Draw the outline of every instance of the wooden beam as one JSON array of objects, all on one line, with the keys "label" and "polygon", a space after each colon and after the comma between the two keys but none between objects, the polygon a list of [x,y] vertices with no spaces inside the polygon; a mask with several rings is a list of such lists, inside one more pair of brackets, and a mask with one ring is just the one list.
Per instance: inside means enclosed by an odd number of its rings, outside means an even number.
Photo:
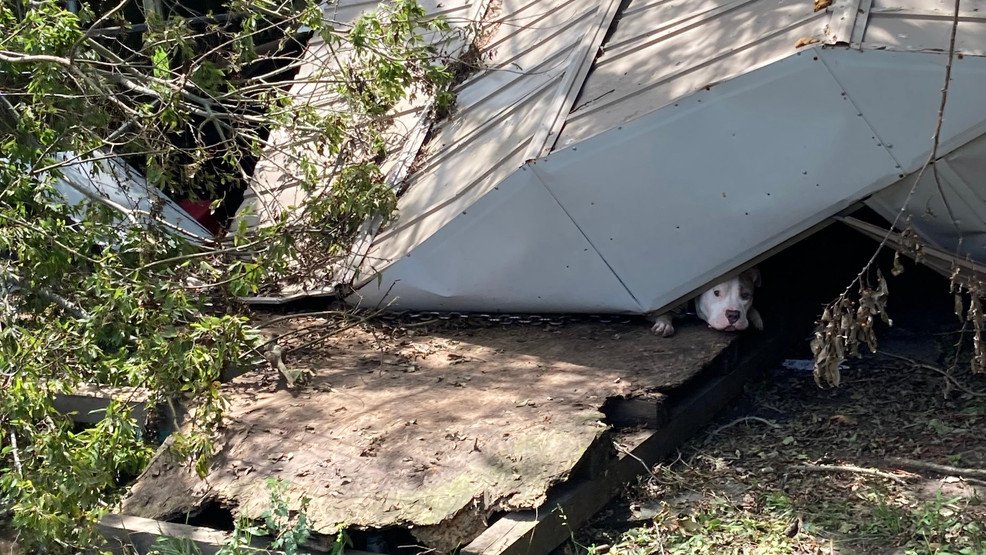
[{"label": "wooden beam", "polygon": [[666,424],[668,419],[667,408],[668,397],[659,394],[657,398],[629,398],[615,397],[607,399],[603,406],[602,411],[607,416],[607,422],[617,428],[641,426],[650,429],[656,429]]}]

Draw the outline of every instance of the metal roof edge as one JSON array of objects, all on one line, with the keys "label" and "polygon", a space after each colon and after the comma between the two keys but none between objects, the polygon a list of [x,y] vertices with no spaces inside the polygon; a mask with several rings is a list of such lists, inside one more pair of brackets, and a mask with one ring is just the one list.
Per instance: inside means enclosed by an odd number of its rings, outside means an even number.
[{"label": "metal roof edge", "polygon": [[549,152],[553,149],[562,128],[589,74],[605,38],[617,19],[623,0],[607,0],[600,8],[601,14],[594,32],[586,34],[581,44],[571,52],[571,61],[564,77],[558,85],[558,90],[546,117],[530,144],[525,159],[533,159]]},{"label": "metal roof edge", "polygon": [[[828,20],[822,31],[825,37],[824,42],[828,44],[851,44],[855,29],[861,25],[865,30],[866,16],[871,0],[834,0],[826,9],[829,14]],[[862,10],[864,1],[867,5],[866,10]],[[861,14],[863,18],[859,19]]]}]

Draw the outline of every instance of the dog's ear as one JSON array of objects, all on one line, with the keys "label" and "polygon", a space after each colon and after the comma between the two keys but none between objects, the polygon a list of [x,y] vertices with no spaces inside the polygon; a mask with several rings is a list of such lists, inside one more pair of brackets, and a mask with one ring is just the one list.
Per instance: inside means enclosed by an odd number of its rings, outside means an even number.
[{"label": "dog's ear", "polygon": [[745,271],[741,275],[745,276],[753,283],[755,287],[762,287],[762,280],[761,273],[758,268],[753,267]]}]

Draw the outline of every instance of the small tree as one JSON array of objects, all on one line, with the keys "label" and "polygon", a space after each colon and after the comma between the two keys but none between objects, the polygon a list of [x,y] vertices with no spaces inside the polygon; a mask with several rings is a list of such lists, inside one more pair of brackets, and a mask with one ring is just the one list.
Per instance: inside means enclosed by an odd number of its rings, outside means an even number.
[{"label": "small tree", "polygon": [[[7,513],[29,549],[74,551],[92,541],[93,523],[111,502],[113,491],[144,467],[152,449],[126,402],[113,402],[97,425],[81,430],[53,408],[54,397],[88,383],[144,388],[154,401],[193,400],[191,424],[173,445],[204,471],[224,408],[218,379],[225,368],[259,361],[258,339],[235,299],[306,265],[307,256],[318,252],[322,266],[344,254],[362,222],[389,218],[397,203],[376,164],[385,156],[387,114],[414,91],[447,100],[450,78],[436,47],[448,29],[440,20],[428,18],[415,0],[397,0],[346,25],[328,20],[314,0],[283,2],[232,0],[212,4],[212,13],[195,13],[179,4],[166,11],[153,2],[82,2],[74,13],[55,0],[13,0],[0,5],[0,286],[4,291],[0,311],[0,513]],[[106,167],[111,157],[137,167],[152,185],[174,197],[218,199],[244,185],[255,161],[279,148],[297,170],[284,173],[310,197],[299,209],[273,214],[261,228],[238,227],[219,239],[193,241],[166,224],[156,208],[145,213],[138,224],[99,202],[70,206],[52,186],[66,167],[85,161]],[[294,102],[287,91],[299,66],[298,57],[308,36],[320,37],[332,55],[309,79],[331,89],[331,101],[318,106]],[[298,139],[280,147],[269,138],[273,129]]]}]

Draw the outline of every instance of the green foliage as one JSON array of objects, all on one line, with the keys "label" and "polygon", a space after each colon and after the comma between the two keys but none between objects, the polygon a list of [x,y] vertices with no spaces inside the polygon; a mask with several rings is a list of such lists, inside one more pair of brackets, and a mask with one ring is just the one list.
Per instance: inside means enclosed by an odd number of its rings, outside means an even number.
[{"label": "green foliage", "polygon": [[[270,478],[265,482],[271,499],[269,506],[261,515],[261,522],[255,522],[243,517],[237,519],[232,533],[219,550],[216,555],[251,555],[274,552],[290,555],[305,555],[303,545],[309,538],[311,533],[306,512],[310,500],[304,497],[300,499],[300,508],[296,511],[289,510],[286,497],[287,485],[279,480]],[[198,546],[186,539],[163,536],[156,543],[148,555],[199,555],[201,551]],[[341,555],[348,544],[348,539],[343,529],[336,536],[332,551],[334,555]]]},{"label": "green foliage", "polygon": [[[0,472],[0,514],[8,515],[27,549],[73,552],[92,541],[92,523],[112,505],[116,491],[143,468],[153,448],[126,397],[112,403],[99,423],[81,430],[54,408],[55,397],[91,383],[147,393],[151,404],[182,403],[191,408],[190,420],[172,444],[199,472],[205,474],[225,405],[218,381],[227,369],[261,364],[260,335],[249,323],[235,298],[287,279],[312,279],[311,268],[325,268],[344,254],[363,221],[388,219],[397,206],[377,164],[387,155],[384,134],[390,109],[414,95],[428,94],[449,101],[450,75],[424,37],[449,31],[441,20],[428,18],[414,0],[401,0],[365,15],[348,28],[324,20],[316,0],[279,4],[232,0],[223,7],[232,16],[226,24],[194,22],[180,13],[150,14],[144,32],[127,32],[140,3],[84,3],[76,15],[54,0],[0,3],[0,219]],[[139,168],[151,184],[179,198],[217,198],[232,185],[244,184],[245,161],[277,147],[267,136],[274,128],[298,138],[306,148],[283,147],[282,153],[299,171],[284,172],[311,197],[292,213],[277,214],[266,228],[237,227],[220,240],[198,243],[178,234],[161,220],[159,205],[145,212],[136,226],[117,210],[97,202],[69,207],[52,185],[64,169],[89,158],[97,161],[110,153]],[[345,55],[310,79],[338,83],[339,110],[295,104],[286,92],[293,73],[280,65],[307,28]],[[301,516],[276,540],[282,550],[297,549],[309,531]],[[276,502],[264,526],[283,527],[288,516]]]}]

